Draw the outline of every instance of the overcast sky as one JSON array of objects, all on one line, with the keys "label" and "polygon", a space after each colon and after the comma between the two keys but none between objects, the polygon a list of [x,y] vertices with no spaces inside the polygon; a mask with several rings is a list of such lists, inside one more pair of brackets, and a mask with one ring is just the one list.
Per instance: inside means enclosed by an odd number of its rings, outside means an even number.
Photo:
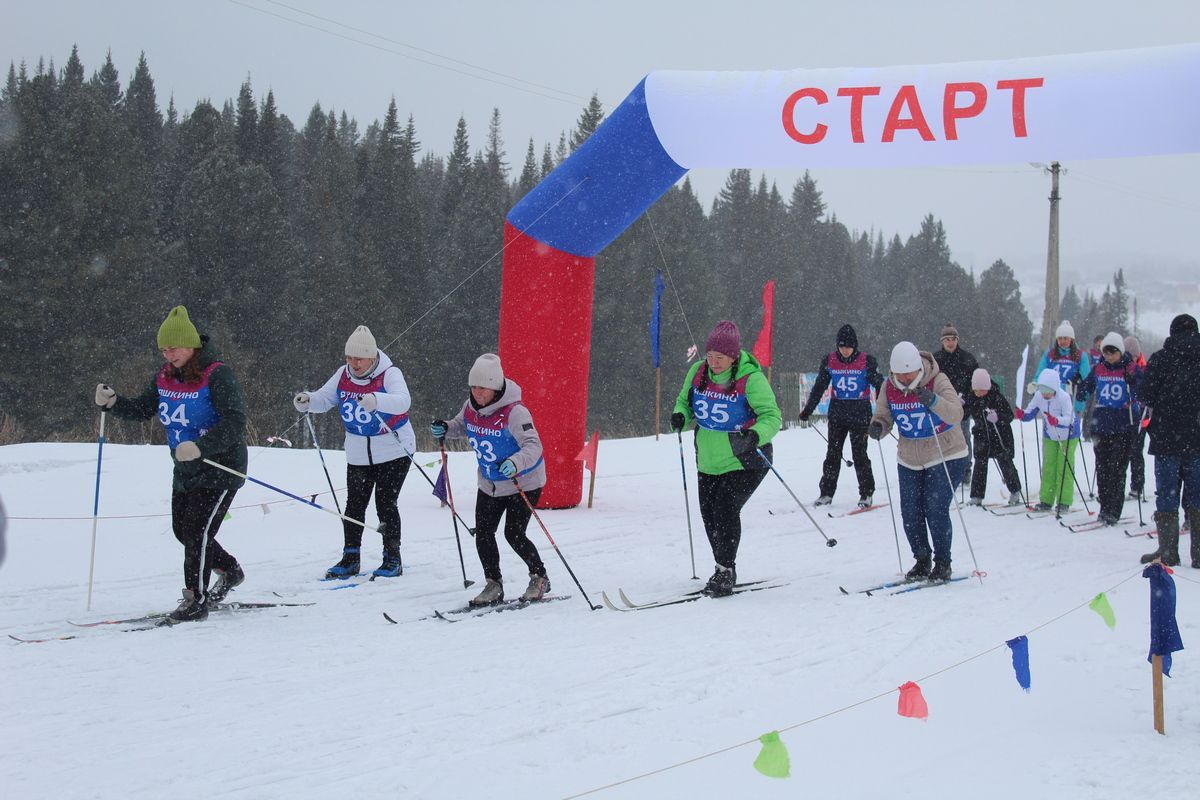
[{"label": "overcast sky", "polygon": [[[659,69],[747,70],[916,64],[1023,57],[1200,42],[1200,3],[1195,0],[1142,0],[1138,3],[1053,0],[980,3],[963,0],[859,0],[853,3],[662,0],[451,2],[395,2],[288,0],[112,0],[102,2],[11,2],[0,30],[0,58],[33,65],[43,56],[60,67],[76,43],[89,76],[110,48],[124,83],[145,50],[163,107],[171,93],[182,111],[206,96],[219,104],[249,75],[257,96],[272,88],[280,109],[301,127],[315,100],[359,119],[360,129],[381,116],[393,94],[403,115],[413,114],[424,148],[444,155],[459,115],[466,117],[474,146],[481,146],[493,105],[501,109],[508,160],[518,170],[530,136],[538,148],[571,127],[594,90],[610,111],[648,71]],[[945,222],[956,261],[979,272],[1000,257],[1028,276],[1027,295],[1040,291],[1037,274],[1044,266],[1049,178],[1028,164],[1003,167],[879,170],[824,170],[814,172],[831,210],[849,227],[910,235],[928,212]],[[1195,233],[1200,214],[1200,155],[1064,163],[1061,215],[1064,282],[1086,278],[1102,285],[1116,266],[1125,264],[1135,280],[1159,266],[1200,276]],[[725,179],[725,170],[697,170],[690,175],[706,206]],[[797,174],[770,171],[786,198]],[[1040,320],[1040,299],[1030,315]]]}]

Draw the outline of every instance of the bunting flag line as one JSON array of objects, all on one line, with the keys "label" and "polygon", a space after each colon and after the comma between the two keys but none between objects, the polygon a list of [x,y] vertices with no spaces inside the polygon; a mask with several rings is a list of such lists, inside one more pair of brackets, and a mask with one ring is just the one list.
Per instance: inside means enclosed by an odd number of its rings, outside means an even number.
[{"label": "bunting flag line", "polygon": [[920,688],[915,682],[909,681],[899,687],[898,714],[905,717],[927,720],[929,714],[927,705]]},{"label": "bunting flag line", "polygon": [[649,335],[651,352],[652,366],[657,370],[660,366],[661,309],[661,300],[665,287],[661,269],[655,274],[653,299],[649,327]]},{"label": "bunting flag line", "polygon": [[1006,642],[1012,653],[1012,663],[1016,679],[1023,690],[1028,693],[1031,689],[1031,680],[1028,647],[1028,639],[1026,635],[1021,635]]},{"label": "bunting flag line", "polygon": [[773,350],[773,320],[775,289],[775,280],[768,280],[764,286],[762,294],[763,314],[763,324],[752,350],[752,354],[759,362],[762,367],[768,367],[772,366]]},{"label": "bunting flag line", "polygon": [[1114,612],[1110,605],[1105,593],[1101,591],[1089,604],[1089,608],[1097,613],[1103,619],[1110,629],[1115,630],[1116,621]]},{"label": "bunting flag line", "polygon": [[759,740],[763,746],[754,762],[755,769],[765,776],[773,778],[790,778],[790,758],[786,747],[781,740],[778,731],[771,731],[760,736]]},{"label": "bunting flag line", "polygon": [[1176,587],[1169,568],[1160,563],[1151,563],[1142,573],[1150,582],[1151,593],[1150,612],[1150,646],[1148,660],[1152,663],[1155,655],[1162,657],[1162,672],[1169,677],[1172,661],[1172,653],[1184,649],[1176,617]]}]

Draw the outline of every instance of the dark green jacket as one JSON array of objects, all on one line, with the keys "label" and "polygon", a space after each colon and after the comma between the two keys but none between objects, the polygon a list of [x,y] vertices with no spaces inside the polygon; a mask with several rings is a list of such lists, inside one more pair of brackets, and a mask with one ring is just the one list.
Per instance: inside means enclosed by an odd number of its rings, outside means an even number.
[{"label": "dark green jacket", "polygon": [[[206,458],[243,473],[247,471],[248,457],[245,436],[246,406],[244,395],[231,369],[225,364],[213,370],[209,378],[210,396],[221,420],[196,441],[203,458],[188,462],[174,462],[173,491],[186,491],[200,488],[236,490],[244,484],[244,479],[205,464],[202,459]],[[118,396],[110,411],[119,419],[145,420],[158,415],[159,398],[156,372],[144,391],[136,397]],[[206,335],[201,335],[202,346],[198,358],[202,369],[222,359]]]},{"label": "dark green jacket", "polygon": [[[746,399],[754,412],[756,421],[750,429],[757,433],[760,447],[766,446],[781,429],[782,419],[774,394],[758,362],[751,354],[742,350],[736,364],[725,372],[710,377],[711,383],[726,384],[746,376]],[[766,467],[753,451],[738,457],[731,442],[734,434],[697,427],[696,433],[697,467],[704,474],[717,475],[747,468],[747,463],[761,469]],[[695,374],[705,362],[701,360],[690,367],[673,410],[684,415],[685,423],[693,421],[691,405],[691,390]]]}]

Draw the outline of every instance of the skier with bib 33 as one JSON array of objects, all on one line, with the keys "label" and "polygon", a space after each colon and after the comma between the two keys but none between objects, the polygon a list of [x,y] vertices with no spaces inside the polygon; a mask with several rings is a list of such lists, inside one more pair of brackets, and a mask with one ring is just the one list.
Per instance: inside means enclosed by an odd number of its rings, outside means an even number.
[{"label": "skier with bib 33", "polygon": [[[403,573],[401,554],[401,522],[397,499],[411,465],[411,457],[417,447],[409,417],[411,396],[401,371],[381,349],[368,327],[360,325],[352,332],[345,345],[345,365],[337,369],[325,384],[317,390],[297,392],[292,401],[300,413],[321,413],[337,408],[345,430],[345,440],[347,492],[345,516],[362,521],[373,491],[383,546],[382,564],[372,572],[373,577],[397,577]],[[326,571],[325,579],[347,579],[359,573],[363,525],[343,519],[344,548],[341,560]]]}]

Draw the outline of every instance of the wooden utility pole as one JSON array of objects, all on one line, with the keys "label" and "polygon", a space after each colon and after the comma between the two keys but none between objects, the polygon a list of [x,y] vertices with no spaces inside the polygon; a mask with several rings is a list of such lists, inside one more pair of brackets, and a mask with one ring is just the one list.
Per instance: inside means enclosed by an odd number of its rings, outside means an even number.
[{"label": "wooden utility pole", "polygon": [[1060,320],[1059,255],[1059,187],[1060,165],[1058,161],[1051,162],[1048,170],[1052,177],[1052,190],[1049,198],[1050,207],[1047,264],[1045,284],[1045,301],[1041,332],[1042,338],[1048,344],[1052,343],[1054,334]]}]

